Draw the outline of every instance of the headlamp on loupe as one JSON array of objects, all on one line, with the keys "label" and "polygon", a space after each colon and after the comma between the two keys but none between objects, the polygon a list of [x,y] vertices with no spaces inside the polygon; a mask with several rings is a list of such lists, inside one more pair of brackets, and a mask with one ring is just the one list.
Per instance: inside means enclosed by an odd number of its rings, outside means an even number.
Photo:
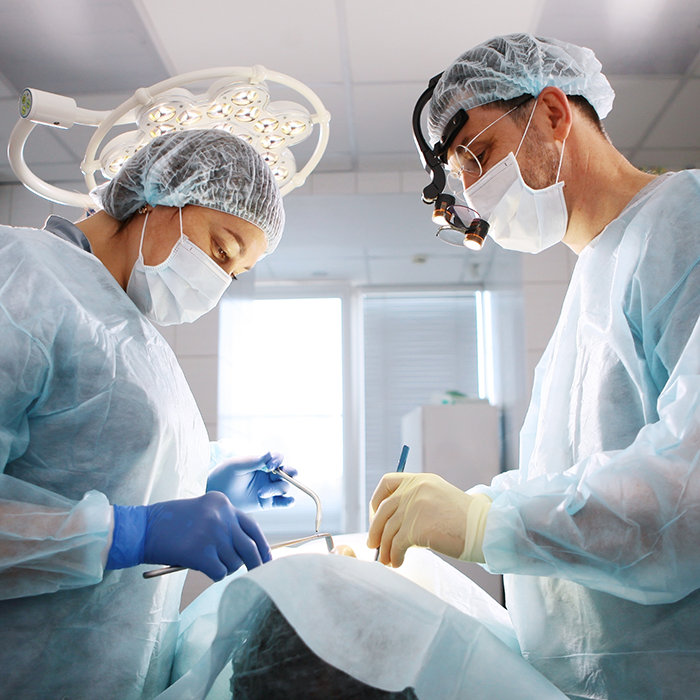
[{"label": "headlamp on loupe", "polygon": [[480,250],[488,233],[489,223],[481,219],[476,211],[467,206],[457,204],[454,196],[443,192],[446,186],[445,167],[447,163],[447,154],[451,145],[470,117],[465,110],[461,109],[451,118],[446,127],[441,140],[432,149],[421,132],[421,117],[424,107],[430,100],[442,73],[430,80],[427,88],[418,99],[413,112],[412,123],[414,140],[424,168],[431,177],[431,182],[422,191],[422,202],[434,206],[432,220],[441,227],[436,234],[441,240],[452,245],[463,246],[471,250]]}]

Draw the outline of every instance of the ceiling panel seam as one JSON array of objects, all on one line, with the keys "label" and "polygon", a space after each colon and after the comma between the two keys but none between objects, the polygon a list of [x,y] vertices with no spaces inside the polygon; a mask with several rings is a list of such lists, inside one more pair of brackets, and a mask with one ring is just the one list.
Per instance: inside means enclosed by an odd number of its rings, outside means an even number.
[{"label": "ceiling panel seam", "polygon": [[347,105],[346,114],[349,141],[352,161],[352,169],[357,171],[358,157],[358,151],[356,133],[352,78],[352,74],[350,62],[349,37],[345,0],[336,0],[336,8],[338,24],[339,45],[343,83],[343,87]]},{"label": "ceiling panel seam", "polygon": [[153,23],[153,19],[144,4],[143,0],[131,0],[136,11],[164,66],[168,72],[170,77],[177,75],[175,65],[169,53]]}]

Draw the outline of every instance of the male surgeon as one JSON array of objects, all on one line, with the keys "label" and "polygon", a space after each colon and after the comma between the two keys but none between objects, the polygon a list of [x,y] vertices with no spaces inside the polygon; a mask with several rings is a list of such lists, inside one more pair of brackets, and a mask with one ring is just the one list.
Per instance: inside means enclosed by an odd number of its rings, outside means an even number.
[{"label": "male surgeon", "polygon": [[367,546],[380,548],[381,562],[400,567],[408,546],[425,546],[459,559],[480,562],[491,572],[505,574],[506,602],[525,658],[571,698],[696,698],[700,687],[700,300],[700,172],[686,171],[655,177],[632,166],[613,146],[600,123],[611,109],[614,94],[592,51],[563,42],[521,34],[497,37],[464,53],[444,72],[434,88],[429,108],[430,147],[462,184],[465,200],[476,220],[488,222],[488,236],[503,247],[533,254],[562,241],[579,256],[557,327],[536,370],[530,407],[522,430],[519,467],[465,493],[432,474],[387,474],[371,498],[372,521]]}]

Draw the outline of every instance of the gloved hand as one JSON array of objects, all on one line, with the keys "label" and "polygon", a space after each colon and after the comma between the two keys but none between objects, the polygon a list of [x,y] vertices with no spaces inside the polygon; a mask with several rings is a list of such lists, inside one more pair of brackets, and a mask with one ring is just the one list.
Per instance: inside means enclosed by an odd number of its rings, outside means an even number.
[{"label": "gloved hand", "polygon": [[185,567],[201,571],[216,581],[233,572],[243,564],[250,570],[272,559],[270,547],[256,522],[233,506],[225,495],[213,491],[197,498],[167,501],[146,506],[113,506],[115,522],[112,544],[109,553],[106,569],[126,568],[143,563]]},{"label": "gloved hand", "polygon": [[452,557],[467,561],[484,562],[482,547],[487,514],[492,500],[483,494],[467,494],[434,474],[389,473],[384,476],[373,494],[370,505],[370,526],[367,546],[373,550],[381,546],[379,561],[397,568],[403,564],[406,550],[412,545],[427,547]]},{"label": "gloved hand", "polygon": [[[291,506],[294,502],[294,497],[286,495],[291,485],[270,471],[283,464],[283,456],[279,453],[268,453],[259,457],[232,457],[222,461],[210,471],[207,483],[207,492],[216,491],[224,493],[235,506],[248,511]],[[292,477],[297,476],[297,470],[289,467],[283,467],[284,471]]]}]

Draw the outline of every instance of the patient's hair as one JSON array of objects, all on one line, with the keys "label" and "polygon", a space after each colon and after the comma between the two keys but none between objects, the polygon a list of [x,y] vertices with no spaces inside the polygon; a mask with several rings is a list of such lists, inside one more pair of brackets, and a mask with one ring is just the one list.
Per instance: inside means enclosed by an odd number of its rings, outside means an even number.
[{"label": "patient's hair", "polygon": [[371,687],[320,659],[300,638],[272,601],[268,600],[253,612],[243,624],[248,631],[245,641],[233,655],[231,686],[233,700],[349,700],[419,700],[411,687],[398,692],[388,692]]}]

